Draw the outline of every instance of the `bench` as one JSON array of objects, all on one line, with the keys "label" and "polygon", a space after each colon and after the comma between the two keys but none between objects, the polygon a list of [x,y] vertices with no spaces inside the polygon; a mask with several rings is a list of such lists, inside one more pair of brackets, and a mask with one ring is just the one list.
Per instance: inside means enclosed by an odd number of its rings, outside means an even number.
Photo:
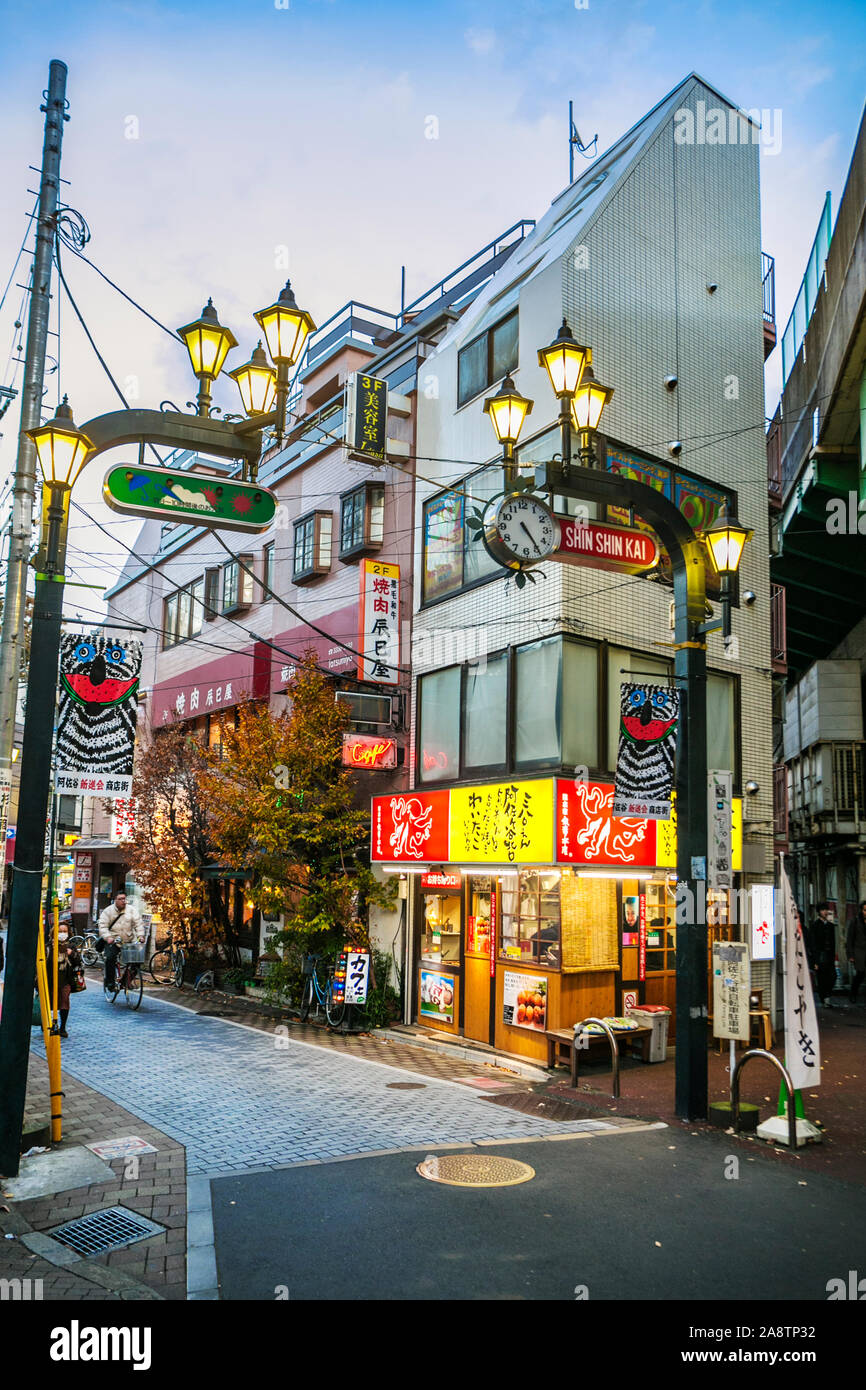
[{"label": "bench", "polygon": [[[579,1053],[602,1044],[605,1050],[609,1051],[609,1039],[606,1033],[585,1033],[581,1035],[584,1043],[579,1047],[574,1046],[575,1035],[573,1029],[547,1030],[545,1036],[547,1043],[547,1067],[552,1070],[556,1066],[560,1049],[566,1047],[571,1071],[571,1086],[576,1087],[578,1076]],[[623,1041],[635,1042],[639,1043],[642,1060],[648,1063],[653,1029],[643,1026],[630,1030],[613,1030],[621,1056]]]}]

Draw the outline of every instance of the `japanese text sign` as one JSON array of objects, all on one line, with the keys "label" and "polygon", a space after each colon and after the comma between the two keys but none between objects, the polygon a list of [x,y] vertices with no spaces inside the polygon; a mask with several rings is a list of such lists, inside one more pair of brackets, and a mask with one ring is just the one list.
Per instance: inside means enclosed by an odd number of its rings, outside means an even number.
[{"label": "japanese text sign", "polygon": [[400,613],[400,569],[398,565],[366,559],[360,563],[359,646],[360,655],[358,673],[358,680],[396,686],[399,681],[400,641],[399,635]]}]

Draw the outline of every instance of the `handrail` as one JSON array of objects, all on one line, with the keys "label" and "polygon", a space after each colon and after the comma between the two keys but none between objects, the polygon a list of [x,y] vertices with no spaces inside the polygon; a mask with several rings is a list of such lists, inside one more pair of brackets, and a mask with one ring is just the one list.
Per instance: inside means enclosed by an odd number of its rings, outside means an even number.
[{"label": "handrail", "polygon": [[610,1041],[612,1054],[612,1097],[618,1099],[620,1095],[619,1060],[618,1044],[612,1030],[605,1020],[591,1016],[574,1025],[574,1035],[573,1046],[575,1050],[575,1063],[578,1046],[579,1031],[588,1023],[594,1023],[600,1025]]},{"label": "handrail", "polygon": [[735,1131],[739,1131],[739,1083],[740,1073],[745,1063],[751,1058],[762,1057],[772,1062],[780,1072],[787,1094],[787,1106],[789,1141],[789,1148],[794,1152],[797,1147],[796,1120],[794,1097],[794,1086],[788,1071],[781,1061],[772,1053],[762,1049],[750,1049],[738,1060],[732,1074],[730,1087],[731,1099],[732,1124]]}]

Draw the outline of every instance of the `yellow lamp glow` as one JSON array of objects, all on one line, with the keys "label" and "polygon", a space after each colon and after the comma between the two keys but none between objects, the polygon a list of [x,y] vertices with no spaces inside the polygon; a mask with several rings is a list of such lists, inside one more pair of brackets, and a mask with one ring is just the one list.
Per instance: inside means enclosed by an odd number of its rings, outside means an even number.
[{"label": "yellow lamp glow", "polygon": [[499,392],[484,401],[484,411],[489,415],[496,437],[500,444],[512,446],[517,443],[525,418],[532,410],[533,402],[518,393],[510,373],[504,380]]},{"label": "yellow lamp glow", "polygon": [[274,370],[269,364],[260,340],[251,357],[250,361],[231,371],[229,375],[237,384],[245,412],[250,416],[267,413],[272,407],[276,392],[276,375]]},{"label": "yellow lamp glow", "polygon": [[238,344],[231,331],[220,324],[216,310],[210,298],[199,319],[177,330],[187,346],[194,375],[200,380],[204,378],[214,379],[219,375],[228,352]]},{"label": "yellow lamp glow", "polygon": [[76,428],[71,409],[68,404],[68,397],[65,396],[54,418],[43,425],[26,432],[35,444],[40,466],[46,483],[59,483],[71,487],[79,475],[93,446],[89,438]]},{"label": "yellow lamp glow", "polygon": [[538,363],[546,368],[554,393],[558,399],[572,398],[579,385],[588,359],[588,349],[576,342],[565,317],[556,339],[546,348],[538,350]]},{"label": "yellow lamp glow", "polygon": [[704,537],[717,572],[722,576],[737,574],[745,543],[754,535],[753,530],[742,525],[736,517],[728,514],[727,507],[723,505],[719,515],[706,532]]},{"label": "yellow lamp glow", "polygon": [[256,312],[254,316],[263,330],[271,358],[276,363],[291,366],[299,359],[310,333],[315,331],[316,326],[310,314],[298,308],[288,280],[276,302],[268,307]]},{"label": "yellow lamp glow", "polygon": [[582,380],[573,398],[571,410],[574,427],[579,431],[594,433],[598,428],[603,410],[614,393],[612,388],[605,387],[596,380],[590,362],[584,371]]}]

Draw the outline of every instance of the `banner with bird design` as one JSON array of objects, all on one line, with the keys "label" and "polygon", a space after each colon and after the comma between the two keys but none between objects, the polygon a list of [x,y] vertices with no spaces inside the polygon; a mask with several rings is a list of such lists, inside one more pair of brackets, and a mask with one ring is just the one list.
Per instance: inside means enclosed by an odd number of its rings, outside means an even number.
[{"label": "banner with bird design", "polygon": [[140,642],[104,635],[63,635],[61,642],[55,785],[57,792],[112,800],[128,798],[131,794],[138,695],[142,650]]},{"label": "banner with bird design", "polygon": [[619,743],[612,814],[661,821],[670,819],[679,708],[679,691],[672,687],[624,682],[621,687]]}]

